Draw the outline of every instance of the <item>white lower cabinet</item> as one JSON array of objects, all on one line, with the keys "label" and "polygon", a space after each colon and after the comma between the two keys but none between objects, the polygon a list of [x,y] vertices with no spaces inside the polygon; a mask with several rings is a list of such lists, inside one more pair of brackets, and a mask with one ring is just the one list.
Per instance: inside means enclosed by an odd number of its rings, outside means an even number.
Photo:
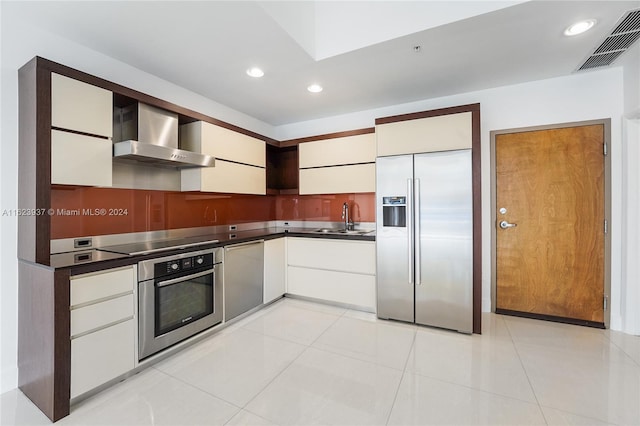
[{"label": "white lower cabinet", "polygon": [[100,385],[133,369],[135,356],[134,349],[135,320],[133,318],[126,321],[88,334],[78,338],[72,338],[71,345],[71,398],[74,398]]},{"label": "white lower cabinet", "polygon": [[135,368],[135,336],[137,325],[135,310],[135,296],[136,268],[131,266],[113,270],[72,277],[70,281],[71,295],[71,399],[81,395]]},{"label": "white lower cabinet", "polygon": [[308,297],[357,306],[370,310],[374,310],[376,305],[376,298],[375,287],[376,283],[375,276],[353,273],[288,266],[288,293]]},{"label": "white lower cabinet", "polygon": [[268,303],[284,295],[286,291],[286,238],[277,238],[279,239],[267,240],[264,244],[264,284],[263,303]]},{"label": "white lower cabinet", "polygon": [[375,242],[369,241],[356,241],[337,239],[299,238],[289,238],[287,244],[287,293],[290,294],[352,305],[374,312],[376,304]]}]

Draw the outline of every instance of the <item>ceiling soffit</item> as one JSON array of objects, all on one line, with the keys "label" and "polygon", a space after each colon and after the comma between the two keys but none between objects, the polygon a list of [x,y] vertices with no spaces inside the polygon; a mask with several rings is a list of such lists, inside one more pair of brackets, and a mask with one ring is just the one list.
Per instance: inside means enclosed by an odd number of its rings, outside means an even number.
[{"label": "ceiling soffit", "polygon": [[404,36],[505,8],[526,1],[366,1],[260,1],[260,6],[311,58],[318,61]]}]

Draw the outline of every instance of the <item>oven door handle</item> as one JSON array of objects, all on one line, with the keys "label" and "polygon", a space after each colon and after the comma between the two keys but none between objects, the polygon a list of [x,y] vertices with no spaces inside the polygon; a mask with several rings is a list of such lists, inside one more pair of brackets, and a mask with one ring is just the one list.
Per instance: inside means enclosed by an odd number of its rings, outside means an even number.
[{"label": "oven door handle", "polygon": [[215,268],[213,268],[203,272],[173,279],[162,281],[156,283],[156,287],[162,287],[174,284],[176,283],[203,276],[213,273],[214,269]]}]

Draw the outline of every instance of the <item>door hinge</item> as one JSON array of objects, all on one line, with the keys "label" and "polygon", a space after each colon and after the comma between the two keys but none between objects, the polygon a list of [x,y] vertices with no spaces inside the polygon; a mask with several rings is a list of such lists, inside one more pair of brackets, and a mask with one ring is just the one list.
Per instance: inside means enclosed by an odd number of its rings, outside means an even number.
[{"label": "door hinge", "polygon": [[603,305],[604,311],[607,311],[608,307],[608,296],[606,295],[604,295],[603,300]]},{"label": "door hinge", "polygon": [[608,234],[608,222],[605,218],[604,223],[604,234]]},{"label": "door hinge", "polygon": [[608,148],[607,143],[604,143],[603,146],[603,155],[606,156],[607,156],[608,152]]}]

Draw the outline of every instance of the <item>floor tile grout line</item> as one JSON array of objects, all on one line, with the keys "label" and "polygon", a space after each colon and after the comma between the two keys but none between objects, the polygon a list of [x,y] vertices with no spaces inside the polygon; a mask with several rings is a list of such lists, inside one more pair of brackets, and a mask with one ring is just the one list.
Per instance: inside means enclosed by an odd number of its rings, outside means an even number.
[{"label": "floor tile grout line", "polygon": [[[286,302],[284,302],[292,307],[316,313],[321,313],[334,316],[341,317],[351,309],[343,308],[329,304],[319,303],[307,301],[302,299],[298,299],[293,297],[283,297],[282,300]],[[326,310],[316,309],[311,309],[303,305],[308,304],[316,304],[322,306],[340,309],[343,310],[340,314],[328,312]]]},{"label": "floor tile grout line", "polygon": [[624,353],[626,357],[630,359],[633,363],[640,367],[640,358],[637,360],[628,352],[621,346],[612,340],[607,335],[607,339],[608,338],[610,343],[612,344],[617,348]]},{"label": "floor tile grout line", "polygon": [[[640,367],[640,360],[636,361],[631,354],[622,347],[612,340],[609,337],[608,333],[604,333],[605,330],[570,324],[556,323],[549,321],[542,321],[546,324],[544,326],[548,327],[547,323],[568,327],[572,327],[582,330],[580,331],[588,330],[592,330],[594,334],[602,336],[605,341],[616,347],[619,351],[623,353],[627,361],[631,361],[631,363]],[[523,345],[541,348],[548,348],[548,344],[528,341],[522,342],[518,342],[512,339],[515,346]],[[580,356],[590,360],[594,360],[601,361],[601,358],[592,354],[581,351]],[[565,352],[571,352],[573,350],[561,347],[556,349]],[[622,362],[612,359],[609,361],[620,365]],[[510,332],[508,325],[509,321],[504,320],[507,325],[507,328]],[[533,320],[537,322],[542,320]],[[509,317],[512,318],[520,318],[518,317]]]},{"label": "floor tile grout line", "polygon": [[274,422],[272,422],[268,419],[262,416],[250,411],[243,408],[241,408],[237,413],[224,423],[224,426],[228,425],[236,416],[244,411],[245,412],[249,413],[254,416],[258,417],[266,421],[267,422],[274,424]]},{"label": "floor tile grout line", "polygon": [[568,414],[580,417],[587,419],[593,420],[598,422],[605,423],[608,425],[615,426],[621,426],[624,424],[617,423],[588,415],[577,413],[554,407],[545,405],[541,405],[544,407],[548,408]]},{"label": "floor tile grout line", "polygon": [[[349,319],[366,322],[368,323],[367,320],[357,319],[359,318],[344,317],[340,317],[319,335],[309,346],[310,348],[335,355],[342,356],[353,360],[375,365],[375,366],[380,367],[392,369],[398,371],[404,371],[401,369],[384,365],[374,361],[361,359],[354,356],[342,353],[328,349],[315,346],[316,342],[334,325],[336,324],[338,320],[342,318]],[[414,335],[413,340],[415,340],[415,336],[416,330],[414,330]],[[405,368],[407,362],[405,360]]]},{"label": "floor tile grout line", "polygon": [[[470,385],[460,383],[427,374],[417,371],[407,371],[411,374],[437,381],[442,383],[446,383],[451,385],[463,387],[472,390],[482,392],[486,394],[492,395],[512,400],[529,404],[537,404],[537,398],[536,401],[527,400],[487,390],[474,387]],[[515,351],[515,345],[513,341],[509,335],[509,338],[502,338],[499,340],[510,343],[513,346]],[[532,393],[535,395],[532,387]],[[417,338],[417,332],[416,335]]]},{"label": "floor tile grout line", "polygon": [[[544,413],[543,407],[549,408],[560,411],[577,416],[592,419],[609,424],[615,425],[616,424],[608,419],[594,417],[590,415],[586,415],[583,413],[574,412],[563,409],[541,404],[538,400],[538,396],[535,392],[533,386],[531,386],[539,406],[546,421],[546,416]],[[622,348],[614,342],[604,333],[600,333],[600,335],[604,335],[605,340],[611,343],[623,353],[626,357],[630,358],[633,364],[637,364],[633,358]],[[516,343],[514,340],[514,346],[522,364],[522,359],[518,350],[518,345],[528,345],[538,347],[545,347],[546,345],[535,343]],[[531,384],[529,376],[523,363],[523,367],[528,380]],[[586,355],[585,357],[591,360],[598,359],[590,355]],[[511,334],[508,323],[505,319],[509,333]],[[621,364],[619,361],[611,361],[617,364]],[[573,326],[577,328],[581,326]]]},{"label": "floor tile grout line", "polygon": [[[312,309],[298,308],[295,307],[293,308],[311,312],[318,314],[322,314],[335,317],[332,323],[327,326],[320,334],[320,335],[309,344],[303,343],[285,338],[281,336],[276,336],[258,331],[252,330],[245,327],[251,323],[249,323],[242,327],[240,329],[265,336],[281,340],[290,343],[294,343],[299,345],[311,347],[320,337],[340,319],[343,317],[344,313],[340,314],[340,315],[317,311]],[[263,316],[256,318],[257,320]]]},{"label": "floor tile grout line", "polygon": [[[157,369],[154,365],[149,368],[152,368],[166,376],[176,380],[192,388],[202,392],[210,396],[226,403],[241,410],[244,408],[219,396],[215,395],[204,389],[203,389],[198,386],[184,380],[179,377],[173,375],[162,370]],[[238,410],[231,418],[232,418],[239,412]]]},{"label": "floor tile grout line", "polygon": [[[279,377],[297,361],[303,354],[307,352],[310,346],[304,345],[300,346],[307,346],[303,350],[286,365],[254,395],[254,396],[241,408],[253,414],[257,414],[251,411],[246,408],[263,392]],[[268,421],[272,422],[273,421],[267,418]],[[264,417],[259,415],[260,417]]]},{"label": "floor tile grout line", "polygon": [[343,318],[344,312],[343,314],[339,316],[328,326],[307,346],[312,347],[323,335],[341,319]]},{"label": "floor tile grout line", "polygon": [[545,422],[545,424],[549,425],[549,421],[548,421],[543,409],[542,405],[541,405],[532,383],[519,351],[515,341],[513,338],[512,332],[507,321],[503,318],[504,323],[511,340],[513,346],[515,351],[528,383],[534,396],[536,403]]},{"label": "floor tile grout line", "polygon": [[403,382],[406,372],[407,366],[413,350],[415,346],[417,334],[417,329],[413,329],[414,332],[411,346],[408,352],[402,372],[402,374],[398,383],[390,409],[385,422],[385,425],[388,425],[396,403],[400,388]]},{"label": "floor tile grout line", "polygon": [[242,327],[237,330],[242,330],[255,335],[260,335],[289,343],[293,343],[299,346],[305,347],[290,363],[285,366],[263,387],[242,406],[240,406],[221,397],[213,394],[197,386],[171,374],[156,368],[156,366],[151,366],[150,368],[157,370],[165,375],[177,380],[182,383],[224,402],[238,408],[238,410],[225,424],[225,425],[235,417],[239,413],[244,410],[248,412],[272,423],[275,422],[260,415],[245,408],[261,393],[281,374],[297,360],[301,356],[305,353],[309,346],[297,342],[293,342],[264,334],[250,330],[245,329]]},{"label": "floor tile grout line", "polygon": [[343,353],[335,352],[331,350],[314,346],[309,346],[309,348],[322,352],[329,354],[346,358],[351,360],[373,365],[377,367],[385,368],[396,371],[403,371],[403,369],[399,368],[392,367],[375,362],[376,361],[366,360],[349,355]]},{"label": "floor tile grout line", "polygon": [[[262,388],[243,406],[239,406],[236,404],[209,392],[201,388],[178,377],[157,368],[157,366],[150,366],[150,368],[154,369],[191,387],[203,392],[213,397],[240,409],[227,422],[231,420],[236,415],[243,410],[247,411],[259,417],[265,418],[244,408],[248,405],[285,370],[303,354],[309,347],[309,346],[299,342],[295,342],[261,333],[253,330],[247,329],[243,326],[240,327],[230,332],[233,333],[240,330],[258,336],[262,336],[305,347],[290,363],[285,366]],[[267,420],[271,422],[271,420],[266,419]]]},{"label": "floor tile grout line", "polygon": [[[247,407],[279,377],[305,353],[311,348],[313,343],[332,326],[342,317],[344,313],[339,316],[336,316],[335,320],[309,345],[297,343],[302,346],[306,346],[306,348],[300,352],[300,354],[293,359],[285,366],[249,400],[242,408],[254,414],[254,413],[244,407]],[[271,422],[270,418],[265,420],[267,420]],[[309,310],[315,312],[317,311]]]},{"label": "floor tile grout line", "polygon": [[428,379],[468,389],[490,395],[522,403],[530,404],[534,405],[538,405],[537,400],[535,401],[526,400],[507,395],[502,394],[464,384],[459,383],[428,375],[420,372],[408,371],[408,373]]}]

